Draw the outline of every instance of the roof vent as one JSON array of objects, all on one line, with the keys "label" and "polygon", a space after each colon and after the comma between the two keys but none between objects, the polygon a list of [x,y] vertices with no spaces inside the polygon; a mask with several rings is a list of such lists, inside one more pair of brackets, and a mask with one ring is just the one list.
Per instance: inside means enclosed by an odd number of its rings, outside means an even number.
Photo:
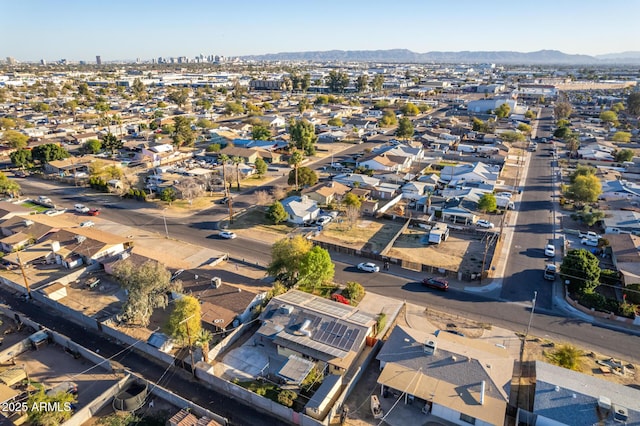
[{"label": "roof vent", "polygon": [[452,361],[456,362],[457,361],[457,357],[454,355],[451,357]]},{"label": "roof vent", "polygon": [[621,406],[615,405],[614,406],[614,415],[613,417],[616,422],[626,423],[628,419],[628,412],[627,408]]},{"label": "roof vent", "polygon": [[430,354],[428,355],[434,354],[437,348],[437,344],[434,340],[429,340],[424,343],[423,348],[425,354]]},{"label": "roof vent", "polygon": [[28,227],[34,224],[34,222],[30,220],[26,219],[28,220],[24,220],[24,226]]},{"label": "roof vent", "polygon": [[293,306],[289,305],[282,305],[280,308],[280,312],[283,314],[288,314],[288,315],[292,314],[293,310]]},{"label": "roof vent", "polygon": [[[598,407],[605,410],[610,410],[612,405],[611,406],[611,402],[610,398],[604,396],[600,396],[598,399]],[[573,394],[574,399],[575,398],[575,394]]]},{"label": "roof vent", "polygon": [[211,286],[216,289],[220,288],[222,282],[220,277],[213,277],[211,280]]}]

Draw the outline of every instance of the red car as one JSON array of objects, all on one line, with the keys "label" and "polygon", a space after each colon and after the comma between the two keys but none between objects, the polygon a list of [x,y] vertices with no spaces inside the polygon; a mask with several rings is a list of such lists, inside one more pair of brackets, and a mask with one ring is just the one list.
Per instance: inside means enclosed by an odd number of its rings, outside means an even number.
[{"label": "red car", "polygon": [[87,215],[92,216],[98,216],[100,213],[100,211],[101,210],[93,208],[95,209],[90,209],[87,213]]},{"label": "red car", "polygon": [[350,303],[348,299],[341,295],[336,293],[331,296],[331,299],[337,302],[342,303],[348,305],[350,305]]},{"label": "red car", "polygon": [[449,287],[448,285],[448,281],[442,278],[434,277],[430,277],[432,278],[427,278],[423,279],[422,284],[424,286],[444,291],[447,291]]}]

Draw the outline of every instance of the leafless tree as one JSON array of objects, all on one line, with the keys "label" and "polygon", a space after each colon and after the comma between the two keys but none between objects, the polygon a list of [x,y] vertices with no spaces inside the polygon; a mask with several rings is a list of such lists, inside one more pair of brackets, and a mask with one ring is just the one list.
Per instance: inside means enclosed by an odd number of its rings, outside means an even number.
[{"label": "leafless tree", "polygon": [[278,187],[273,190],[273,196],[275,200],[281,200],[285,198],[287,194],[286,190],[284,188]]},{"label": "leafless tree", "polygon": [[175,186],[178,191],[182,194],[182,198],[186,199],[190,202],[195,198],[201,196],[204,190],[202,185],[199,181],[192,177],[190,177],[182,180],[177,184]]},{"label": "leafless tree", "polygon": [[349,228],[353,228],[359,218],[361,214],[359,209],[357,207],[353,206],[348,206],[345,215]]},{"label": "leafless tree", "polygon": [[266,191],[262,190],[256,192],[255,195],[256,204],[259,205],[264,205],[271,204],[273,200],[273,197]]}]

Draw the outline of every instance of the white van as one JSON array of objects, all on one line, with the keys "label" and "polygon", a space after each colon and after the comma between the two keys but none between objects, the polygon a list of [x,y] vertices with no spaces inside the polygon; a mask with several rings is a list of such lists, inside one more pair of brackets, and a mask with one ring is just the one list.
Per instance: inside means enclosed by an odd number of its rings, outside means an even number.
[{"label": "white van", "polygon": [[85,213],[89,212],[90,209],[84,205],[82,204],[75,204],[74,206],[74,210],[77,212],[81,213]]}]

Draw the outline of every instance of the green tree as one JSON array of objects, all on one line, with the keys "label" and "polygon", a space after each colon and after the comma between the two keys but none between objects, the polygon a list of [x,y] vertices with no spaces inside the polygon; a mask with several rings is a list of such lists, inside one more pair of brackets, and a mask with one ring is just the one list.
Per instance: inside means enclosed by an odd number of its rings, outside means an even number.
[{"label": "green tree", "polygon": [[227,102],[225,105],[225,112],[227,115],[242,114],[246,111],[245,110],[242,104],[238,102]]},{"label": "green tree", "polygon": [[500,136],[504,141],[511,142],[521,142],[525,140],[527,138],[523,134],[516,131],[505,131],[500,134]]},{"label": "green tree", "polygon": [[255,169],[257,174],[261,177],[265,175],[267,171],[268,166],[267,164],[262,158],[258,157],[255,161]]},{"label": "green tree", "polygon": [[565,145],[570,154],[570,156],[573,156],[578,150],[580,146],[580,142],[576,133],[571,133],[565,137]]},{"label": "green tree", "polygon": [[278,201],[275,201],[269,208],[266,215],[269,220],[276,224],[286,221],[288,217],[288,215],[282,204]]},{"label": "green tree", "polygon": [[381,74],[376,74],[372,82],[372,87],[373,91],[378,92],[382,90],[383,89],[384,81],[384,76]]},{"label": "green tree", "polygon": [[599,260],[596,256],[587,250],[583,249],[573,249],[568,251],[560,267],[560,271],[564,279],[569,281],[569,290],[572,294],[579,295],[586,293],[592,293],[599,284],[600,273]]},{"label": "green tree", "polygon": [[255,140],[272,140],[272,133],[270,128],[264,125],[258,124],[256,124],[252,126],[252,139]]},{"label": "green tree", "polygon": [[190,336],[193,342],[195,338],[202,330],[201,321],[201,309],[200,302],[194,296],[183,296],[175,301],[173,309],[165,326],[165,332],[171,337],[183,344],[188,343]]},{"label": "green tree", "polygon": [[49,105],[45,103],[41,102],[37,102],[32,105],[33,110],[37,112],[48,112],[50,109]]},{"label": "green tree", "polygon": [[344,124],[341,118],[337,117],[332,117],[334,118],[330,118],[327,123],[329,126],[342,127]]},{"label": "green tree", "polygon": [[196,121],[195,125],[200,128],[203,129],[212,129],[216,127],[216,126],[211,120],[204,118],[200,118]]},{"label": "green tree", "polygon": [[397,118],[395,113],[391,110],[385,110],[382,117],[379,122],[381,127],[392,127],[398,124],[397,119]]},{"label": "green tree", "polygon": [[367,90],[368,86],[368,76],[364,74],[357,77],[355,83],[356,90],[360,93],[364,92]]},{"label": "green tree", "polygon": [[13,197],[17,197],[20,193],[21,189],[19,184],[13,180],[8,178],[4,173],[0,172],[0,193]]},{"label": "green tree", "polygon": [[33,159],[38,161],[43,164],[53,161],[65,159],[69,157],[69,153],[63,148],[57,144],[51,143],[37,146],[32,149],[32,155]]},{"label": "green tree", "polygon": [[44,409],[31,409],[27,410],[27,414],[30,424],[38,426],[57,426],[62,424],[69,420],[73,414],[71,407],[72,404],[77,402],[77,397],[69,392],[61,391],[51,395],[46,393],[44,387],[40,387],[38,391],[28,396],[26,403],[28,407],[40,406],[42,404],[46,406],[55,406],[60,408],[48,410]]},{"label": "green tree", "polygon": [[410,119],[406,117],[401,117],[398,123],[398,127],[396,131],[396,136],[403,139],[409,139],[413,137],[414,133],[414,128],[412,123]]},{"label": "green tree", "polygon": [[554,132],[554,137],[558,138],[563,139],[567,138],[569,135],[573,134],[570,128],[566,127],[558,127]]},{"label": "green tree", "polygon": [[177,197],[176,193],[174,189],[170,187],[168,187],[163,189],[160,193],[160,200],[166,202],[170,204],[174,201],[175,201]]},{"label": "green tree", "polygon": [[134,94],[138,100],[146,100],[147,96],[146,90],[144,85],[140,79],[136,78],[133,83],[132,86],[132,90]]},{"label": "green tree", "polygon": [[582,362],[583,352],[579,349],[571,345],[561,345],[554,351],[546,355],[551,363],[564,368],[576,371],[582,371]]},{"label": "green tree", "polygon": [[299,283],[308,287],[314,288],[330,282],[333,280],[334,274],[334,265],[328,251],[318,246],[314,246],[302,257],[299,272]]},{"label": "green tree", "polygon": [[348,85],[349,83],[349,76],[344,72],[340,72],[335,70],[331,70],[326,80],[326,84],[331,92],[343,93]]},{"label": "green tree", "polygon": [[186,102],[189,97],[189,90],[185,88],[181,88],[183,89],[175,90],[169,93],[168,98],[170,100],[176,104],[180,107],[182,107]]},{"label": "green tree", "polygon": [[627,99],[627,107],[626,109],[628,113],[634,116],[639,116],[640,114],[640,92],[637,92],[637,91],[630,94]]},{"label": "green tree", "polygon": [[123,148],[124,142],[111,133],[107,133],[104,137],[102,143],[102,147],[109,152],[112,157],[114,156],[115,152]]},{"label": "green tree", "polygon": [[625,108],[624,104],[622,102],[618,102],[614,104],[613,104],[611,108],[611,110],[615,112],[615,113],[619,113],[619,112],[624,110]]},{"label": "green tree", "polygon": [[602,193],[602,189],[600,181],[597,176],[591,175],[586,176],[580,176],[576,177],[574,182],[569,187],[569,193],[574,200],[580,202],[592,203],[597,201],[598,197]]},{"label": "green tree", "polygon": [[206,152],[211,152],[215,153],[220,152],[221,148],[221,145],[218,143],[214,143],[209,145],[206,147]]},{"label": "green tree", "polygon": [[623,149],[616,152],[615,157],[616,161],[619,162],[623,162],[630,161],[632,160],[634,156],[634,152],[630,149]]},{"label": "green tree", "polygon": [[357,301],[361,299],[365,293],[365,289],[361,284],[356,282],[350,281],[346,285],[342,292],[342,295],[351,301]]},{"label": "green tree", "polygon": [[87,96],[87,97],[91,95],[88,84],[85,82],[83,82],[78,85],[78,94],[82,96]]},{"label": "green tree", "polygon": [[28,136],[20,132],[13,130],[6,130],[2,135],[2,142],[11,148],[18,149],[26,148],[29,138]]},{"label": "green tree", "polygon": [[511,109],[509,105],[507,103],[503,103],[497,108],[496,108],[494,112],[496,116],[500,119],[508,117],[510,115]]},{"label": "green tree", "polygon": [[184,116],[174,116],[174,131],[172,137],[174,144],[179,147],[184,146],[193,146],[195,143],[195,134],[191,127],[192,119],[188,117]]},{"label": "green tree", "polygon": [[349,207],[353,207],[358,210],[360,209],[362,204],[362,200],[356,195],[350,192],[344,195],[342,202],[345,206]]},{"label": "green tree", "polygon": [[597,170],[594,167],[585,165],[578,165],[572,174],[569,175],[570,181],[572,183],[574,183],[577,177],[582,176],[594,176]]},{"label": "green tree", "polygon": [[536,118],[536,113],[531,110],[527,110],[525,113],[525,118],[531,120]]},{"label": "green tree", "polygon": [[624,298],[627,302],[632,304],[639,305],[640,303],[640,284],[636,283],[632,284],[626,285],[623,291]]},{"label": "green tree", "polygon": [[213,339],[214,335],[209,331],[203,328],[199,332],[195,337],[195,345],[201,347],[204,362],[207,363],[209,362],[208,355],[210,348],[209,344]]},{"label": "green tree", "polygon": [[610,110],[609,110],[601,112],[599,117],[602,121],[608,125],[611,125],[616,126],[619,124],[617,115],[614,111]]},{"label": "green tree", "polygon": [[[315,185],[318,181],[318,177],[315,171],[308,167],[299,167],[290,172],[288,178],[288,184],[291,185],[296,184],[296,188],[303,187],[307,187]],[[296,175],[297,177],[297,183],[296,180]]]},{"label": "green tree", "polygon": [[295,399],[298,397],[297,393],[292,390],[286,389],[279,391],[277,399],[279,403],[287,407],[292,407]]},{"label": "green tree", "polygon": [[415,116],[419,114],[420,112],[419,108],[414,104],[409,102],[401,106],[401,110],[404,115],[411,116]]},{"label": "green tree", "polygon": [[517,130],[525,134],[525,135],[529,135],[530,134],[532,129],[530,125],[524,123],[520,123],[517,127]]},{"label": "green tree", "polygon": [[168,292],[174,292],[178,293],[182,291],[182,283],[178,280],[171,280],[171,275],[165,266],[155,261],[150,260],[138,266],[133,264],[128,258],[114,266],[114,275],[128,293],[127,300],[122,307],[121,319],[128,324],[135,324],[145,327],[149,325],[149,320],[154,308],[165,308],[169,303]]},{"label": "green tree", "polygon": [[572,107],[570,103],[566,102],[559,102],[555,104],[554,109],[555,115],[558,120],[561,119],[568,119],[570,116],[572,112]]},{"label": "green tree", "polygon": [[629,143],[631,138],[631,133],[629,132],[622,131],[618,131],[613,135],[612,140],[615,142],[625,143]]},{"label": "green tree", "polygon": [[83,151],[89,154],[96,154],[100,152],[102,148],[102,144],[99,140],[95,139],[89,139],[84,143],[83,147]]},{"label": "green tree", "polygon": [[312,243],[301,235],[298,234],[292,238],[285,238],[276,242],[272,247],[272,260],[266,270],[269,275],[278,279],[288,288],[293,287],[297,282],[298,277],[302,260],[311,249]]},{"label": "green tree", "polygon": [[14,129],[16,126],[16,122],[14,119],[7,117],[1,117],[0,120],[0,129],[5,130]]},{"label": "green tree", "polygon": [[495,195],[491,193],[484,193],[480,198],[478,202],[478,209],[486,213],[491,211],[495,211],[497,208],[497,201]]},{"label": "green tree", "polygon": [[20,149],[11,153],[10,156],[11,161],[16,167],[25,168],[30,167],[32,163],[32,154],[31,150],[24,149]]},{"label": "green tree", "polygon": [[473,117],[472,122],[472,130],[475,131],[485,133],[490,133],[492,130],[488,124],[484,121],[475,117]]},{"label": "green tree", "polygon": [[289,131],[292,144],[296,148],[304,151],[305,155],[310,156],[315,155],[315,145],[318,139],[317,135],[315,133],[315,128],[313,124],[306,120],[296,120],[290,124]]},{"label": "green tree", "polygon": [[374,105],[374,109],[379,110],[383,110],[387,108],[389,108],[390,104],[388,100],[385,100],[384,99],[377,101]]}]

